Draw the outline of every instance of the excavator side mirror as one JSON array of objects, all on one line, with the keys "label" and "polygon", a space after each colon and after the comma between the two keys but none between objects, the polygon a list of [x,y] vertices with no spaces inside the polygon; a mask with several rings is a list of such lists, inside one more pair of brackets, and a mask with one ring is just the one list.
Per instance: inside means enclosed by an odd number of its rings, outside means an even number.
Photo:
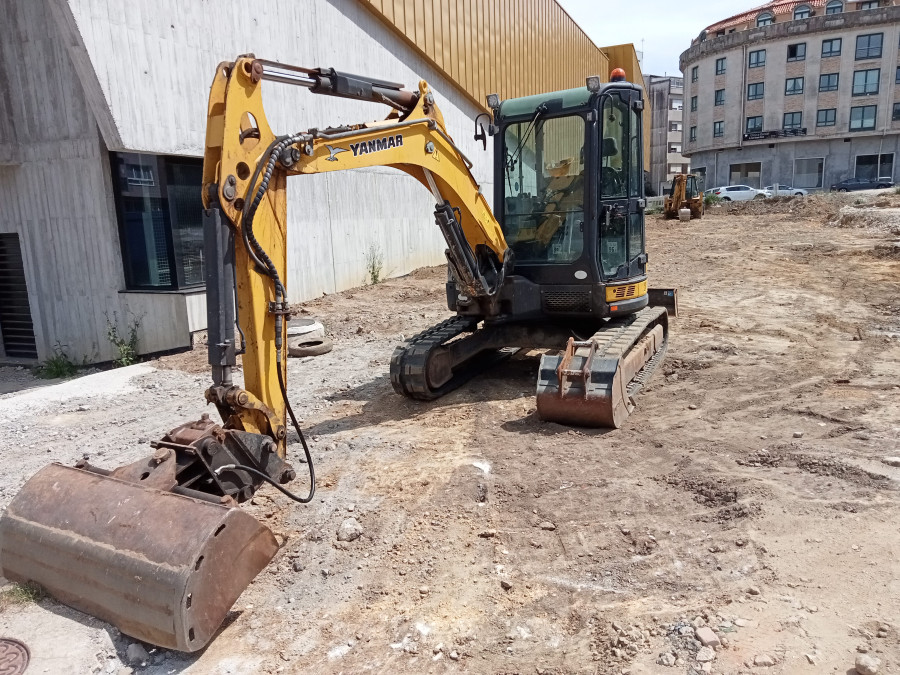
[{"label": "excavator side mirror", "polygon": [[476,131],[474,135],[474,140],[478,141],[480,140],[483,144],[483,148],[486,152],[487,136],[483,124],[476,124]]}]

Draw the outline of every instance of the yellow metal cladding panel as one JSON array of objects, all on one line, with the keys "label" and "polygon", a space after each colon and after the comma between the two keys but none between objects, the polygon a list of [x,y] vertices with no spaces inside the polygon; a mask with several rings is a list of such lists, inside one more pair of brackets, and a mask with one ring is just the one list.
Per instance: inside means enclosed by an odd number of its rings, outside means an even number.
[{"label": "yellow metal cladding panel", "polygon": [[[607,49],[595,45],[555,0],[359,0],[452,80],[480,107],[485,108],[485,96],[496,92],[504,99],[581,86],[588,75],[598,75],[606,82],[614,62]],[[643,84],[633,47],[629,44],[613,47],[616,63],[627,63],[626,69],[632,81]],[[645,145],[649,152],[649,136]]]},{"label": "yellow metal cladding panel", "polygon": [[647,294],[647,289],[648,285],[647,280],[639,283],[619,286],[611,286],[606,288],[606,302],[616,302],[640,297]]}]

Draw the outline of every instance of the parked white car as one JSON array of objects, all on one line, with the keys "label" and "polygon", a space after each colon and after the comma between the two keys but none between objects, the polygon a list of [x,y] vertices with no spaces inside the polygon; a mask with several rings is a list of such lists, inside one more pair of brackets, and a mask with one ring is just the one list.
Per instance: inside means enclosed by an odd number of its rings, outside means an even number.
[{"label": "parked white car", "polygon": [[766,190],[760,190],[744,185],[732,185],[708,189],[704,194],[714,194],[720,197],[724,201],[742,201],[751,200],[757,198],[771,197],[773,195]]},{"label": "parked white car", "polygon": [[[788,185],[778,184],[777,196],[805,196],[809,194],[808,190],[800,188],[795,188]],[[762,189],[768,192],[772,195],[776,195],[775,186],[767,186]]]}]

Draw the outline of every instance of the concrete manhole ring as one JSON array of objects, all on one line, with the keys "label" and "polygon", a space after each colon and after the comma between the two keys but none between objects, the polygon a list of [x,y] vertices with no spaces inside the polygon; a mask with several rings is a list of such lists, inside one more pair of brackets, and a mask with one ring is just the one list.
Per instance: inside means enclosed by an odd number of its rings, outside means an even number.
[{"label": "concrete manhole ring", "polygon": [[0,674],[5,675],[19,675],[25,672],[28,666],[30,658],[30,653],[28,647],[23,643],[17,640],[9,638],[0,638]]}]

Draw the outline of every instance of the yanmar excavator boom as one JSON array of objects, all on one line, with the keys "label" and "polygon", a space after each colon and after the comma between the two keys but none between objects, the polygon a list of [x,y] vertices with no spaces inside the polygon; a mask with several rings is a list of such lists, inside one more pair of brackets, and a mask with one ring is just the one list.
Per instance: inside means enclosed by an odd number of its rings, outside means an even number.
[{"label": "yanmar excavator boom", "polygon": [[[321,69],[305,69],[246,56],[219,65],[210,91],[202,189],[211,384],[205,397],[218,411],[221,423],[204,415],[153,441],[154,455],[108,471],[81,461],[75,468],[52,463],[31,477],[0,519],[0,568],[8,580],[37,583],[60,601],[108,621],[132,637],[172,649],[194,652],[210,642],[236,598],[278,550],[273,533],[239,508],[266,481],[299,502],[311,501],[316,483],[311,458],[288,401],[286,385],[286,321],[290,312],[286,288],[287,176],[387,165],[409,174],[435,196],[435,220],[447,242],[447,300],[456,316],[398,346],[391,363],[391,380],[398,393],[428,400],[452,390],[513,347],[564,349],[541,358],[537,409],[545,420],[618,427],[633,408],[633,398],[662,359],[668,340],[667,308],[674,309],[674,290],[648,294],[644,242],[642,148],[642,90],[619,74],[607,85],[591,77],[586,87],[505,101],[490,96],[489,133],[494,137],[496,218],[470,171],[471,164],[447,132],[433,94],[424,81],[412,92],[398,84]],[[383,121],[275,134],[268,125],[262,103],[262,82],[267,80],[303,86],[314,93],[384,103],[393,110]],[[300,437],[311,481],[308,496],[298,497],[282,486],[296,477],[285,456],[289,417]],[[243,386],[233,380],[238,355],[242,355]]]}]

